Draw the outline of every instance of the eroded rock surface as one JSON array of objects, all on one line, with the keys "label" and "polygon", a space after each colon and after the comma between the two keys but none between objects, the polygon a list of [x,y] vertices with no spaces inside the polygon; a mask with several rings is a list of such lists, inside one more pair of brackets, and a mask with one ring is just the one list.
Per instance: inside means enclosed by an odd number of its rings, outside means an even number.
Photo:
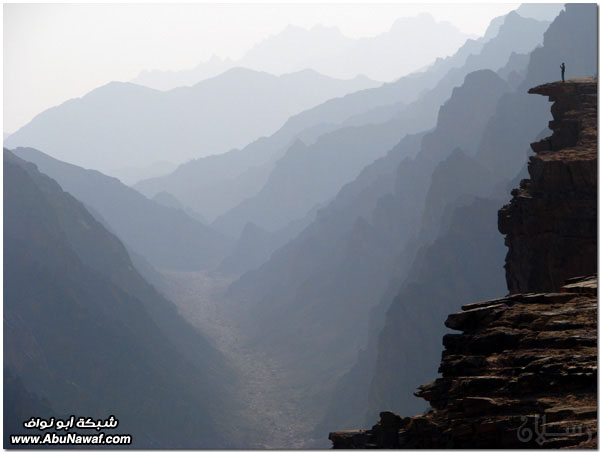
[{"label": "eroded rock surface", "polygon": [[564,83],[560,82],[546,84],[530,89],[530,93],[545,95],[554,103],[551,108],[553,119],[548,126],[554,132],[551,136],[531,145],[536,154],[530,158],[529,169],[530,179],[521,180],[520,188],[513,190],[513,200],[499,211],[499,228],[501,233],[506,234],[506,243],[509,248],[505,264],[507,284],[511,293],[557,291],[568,278],[597,272],[597,79],[573,79]]},{"label": "eroded rock surface", "polygon": [[450,314],[445,325],[462,333],[444,335],[444,350],[440,367],[441,378],[420,387],[415,395],[428,400],[434,410],[428,414],[404,418],[390,412],[382,412],[379,421],[372,429],[331,433],[329,437],[335,448],[496,448],[565,447],[596,448],[597,381],[597,279],[593,277],[568,282],[561,292],[511,295],[505,298],[464,305],[460,313]]}]

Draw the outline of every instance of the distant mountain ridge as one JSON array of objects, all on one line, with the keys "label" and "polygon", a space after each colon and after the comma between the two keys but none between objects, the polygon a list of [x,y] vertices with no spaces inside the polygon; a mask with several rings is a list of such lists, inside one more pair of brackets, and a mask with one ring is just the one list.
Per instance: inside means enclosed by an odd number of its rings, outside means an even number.
[{"label": "distant mountain ridge", "polygon": [[164,92],[130,83],[112,82],[92,91],[81,98],[69,100],[38,115],[29,123],[9,136],[4,143],[8,148],[24,146],[42,149],[53,157],[88,168],[94,168],[109,174],[113,170],[150,164],[162,160],[181,162],[204,155],[219,154],[244,145],[262,136],[271,134],[284,124],[288,117],[332,98],[380,84],[364,78],[347,81],[333,79],[309,70],[278,76],[242,68],[235,68],[190,87],[183,87]]},{"label": "distant mountain ridge", "polygon": [[197,270],[210,268],[217,265],[228,252],[232,244],[231,240],[190,216],[183,210],[165,206],[153,200],[148,199],[138,192],[113,178],[94,170],[87,170],[74,165],[57,160],[33,148],[18,148],[13,151],[18,157],[36,164],[39,170],[59,182],[63,189],[90,207],[93,214],[97,212],[117,236],[137,253],[145,257],[157,269],[188,270]]},{"label": "distant mountain ridge", "polygon": [[[191,69],[179,71],[142,71],[132,82],[157,89],[166,90],[179,86],[190,86],[199,81],[218,74],[235,66],[244,67],[279,75],[309,68],[332,77],[342,79],[353,79],[358,76],[365,76],[374,80],[389,82],[432,63],[436,58],[448,56],[454,52],[470,37],[449,23],[435,21],[431,15],[423,13],[414,17],[398,18],[387,31],[375,36],[356,39],[346,37],[337,28],[318,25],[308,29],[292,25],[258,43],[238,60],[222,59],[214,55],[208,60]],[[443,35],[444,40],[434,38]]]},{"label": "distant mountain ridge", "polygon": [[[341,187],[358,175],[359,170],[385,153],[406,134],[420,132],[432,126],[439,111],[439,115],[445,114],[446,106],[441,104],[451,95],[453,89],[463,83],[469,73],[480,74],[479,69],[497,70],[507,63],[514,51],[531,50],[540,39],[548,23],[523,18],[512,11],[505,18],[496,35],[482,46],[481,52],[469,55],[461,67],[451,69],[440,81],[438,85],[423,92],[419,99],[405,106],[385,122],[343,127],[322,135],[311,146],[303,146],[297,142],[289,148],[284,156],[277,161],[267,181],[260,191],[214,221],[213,226],[224,233],[233,236],[238,236],[247,222],[251,222],[265,229],[273,231],[284,226],[286,222],[302,218],[315,204],[325,202],[336,194]],[[478,121],[487,115],[471,118],[474,123],[462,125],[455,130],[479,130]],[[471,147],[478,146],[476,141]],[[449,121],[440,121],[443,125]],[[458,132],[448,131],[452,135]],[[374,90],[381,91],[384,87]]]},{"label": "distant mountain ridge", "polygon": [[[236,225],[226,230],[230,233],[240,233],[245,223],[241,210],[249,208],[241,203],[256,202],[250,198],[257,195],[266,185],[278,159],[282,158],[303,131],[317,130],[308,148],[315,149],[325,145],[325,135],[343,137],[345,132],[354,133],[372,133],[373,142],[381,142],[375,131],[384,131],[389,136],[395,133],[398,141],[404,133],[416,133],[434,126],[439,107],[450,95],[453,88],[460,85],[467,73],[481,69],[500,69],[510,57],[512,52],[527,52],[540,43],[548,23],[524,18],[513,12],[505,17],[497,18],[484,37],[477,40],[469,40],[453,56],[438,60],[425,71],[412,74],[397,81],[330,100],[318,106],[291,117],[282,128],[272,135],[258,140],[239,150],[195,160],[181,166],[170,175],[140,181],[134,187],[150,197],[161,191],[168,191],[184,204],[203,214],[210,221],[225,213]],[[385,149],[373,150],[373,160],[393,146],[393,141]],[[257,216],[246,219],[263,228],[267,227]]]}]

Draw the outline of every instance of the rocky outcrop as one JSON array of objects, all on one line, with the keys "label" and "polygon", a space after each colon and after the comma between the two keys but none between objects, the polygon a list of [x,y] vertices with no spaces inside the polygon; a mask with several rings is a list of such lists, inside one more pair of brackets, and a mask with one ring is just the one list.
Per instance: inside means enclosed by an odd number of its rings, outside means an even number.
[{"label": "rocky outcrop", "polygon": [[572,281],[556,293],[520,294],[463,306],[462,311],[449,316],[445,323],[448,327],[463,332],[444,336],[445,349],[439,371],[442,376],[433,382],[420,387],[416,395],[429,401],[434,410],[424,415],[404,418],[390,412],[383,412],[378,423],[370,430],[347,431],[331,433],[329,437],[335,448],[463,448],[596,447],[597,311],[597,281],[595,276]]},{"label": "rocky outcrop", "polygon": [[511,296],[465,305],[460,312],[448,316],[445,325],[462,333],[446,334],[443,339],[444,350],[439,371],[441,378],[419,387],[415,395],[428,401],[432,408],[427,414],[405,418],[388,411],[381,413],[379,421],[372,429],[334,432],[328,436],[336,448],[597,448],[597,317],[596,236],[597,138],[596,134],[597,88],[596,79],[579,79],[537,86],[529,92],[550,96],[553,106],[552,136],[532,145],[536,154],[531,158],[529,168],[530,179],[521,181],[520,188],[513,191],[513,200],[499,212],[499,228],[505,235],[509,251],[505,268]]},{"label": "rocky outcrop", "polygon": [[530,89],[530,93],[545,95],[554,103],[551,109],[553,118],[548,127],[554,132],[551,136],[531,145],[536,154],[530,158],[529,169],[530,179],[521,180],[520,188],[513,190],[513,200],[499,212],[499,229],[506,237],[506,243],[509,248],[505,267],[508,287],[511,293],[554,291],[561,287],[566,279],[579,275],[587,275],[597,272],[596,226],[597,220],[597,79],[573,79],[564,83],[560,82],[546,84]]}]

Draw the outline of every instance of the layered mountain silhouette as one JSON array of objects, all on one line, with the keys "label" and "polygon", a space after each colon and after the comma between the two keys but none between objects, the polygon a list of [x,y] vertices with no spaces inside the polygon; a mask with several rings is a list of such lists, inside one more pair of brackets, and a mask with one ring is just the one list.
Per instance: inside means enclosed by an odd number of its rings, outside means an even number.
[{"label": "layered mountain silhouette", "polygon": [[425,209],[427,192],[436,163],[448,157],[456,147],[465,147],[474,155],[481,132],[476,129],[464,129],[463,124],[485,124],[494,112],[493,106],[507,89],[507,84],[491,71],[482,71],[468,75],[463,86],[455,89],[452,96],[440,111],[437,128],[431,132],[405,138],[386,156],[367,167],[355,181],[345,187],[327,207],[318,212],[316,220],[289,244],[274,252],[269,261],[257,270],[246,274],[230,287],[230,296],[241,308],[239,314],[260,345],[286,363],[293,371],[294,379],[290,384],[301,382],[307,387],[307,404],[323,415],[327,407],[326,402],[334,390],[332,383],[351,367],[359,349],[367,344],[369,311],[374,308],[396,272],[401,271],[402,263],[397,262],[398,255],[421,226],[421,214]]},{"label": "layered mountain silhouette", "polygon": [[[15,401],[11,392],[5,408],[13,415],[27,414],[27,419],[11,419],[22,422],[33,416],[51,414],[64,418],[74,415],[105,418],[112,414],[119,420],[118,432],[132,434],[134,447],[149,448],[161,447],[172,448],[222,447],[229,443],[219,430],[215,415],[219,409],[231,409],[225,387],[235,381],[221,355],[209,345],[205,338],[180,317],[174,305],[162,296],[137,273],[122,243],[93,217],[80,202],[67,193],[53,180],[39,172],[34,166],[4,149],[4,366],[10,388],[16,388],[27,397]],[[41,413],[23,411],[27,408],[44,407]]]},{"label": "layered mountain silhouette", "polygon": [[[465,58],[463,66],[448,71],[435,88],[424,94],[421,99],[434,98],[445,90],[453,92],[449,101],[440,108],[435,130],[425,135],[388,170],[393,176],[393,188],[378,192],[375,183],[370,190],[377,193],[366,207],[355,197],[347,206],[363,206],[358,210],[336,211],[336,199],[318,213],[315,222],[288,244],[273,253],[269,261],[257,270],[248,273],[230,287],[230,297],[244,307],[239,314],[247,319],[249,329],[256,332],[256,341],[280,358],[295,357],[288,364],[299,377],[292,384],[299,382],[321,388],[323,392],[307,390],[307,404],[323,405],[323,399],[334,392],[328,382],[344,373],[358,356],[365,357],[366,367],[353,369],[354,373],[340,380],[344,390],[330,402],[336,407],[334,417],[323,422],[345,423],[337,427],[357,425],[344,421],[343,416],[355,416],[364,422],[368,404],[359,405],[347,400],[348,394],[361,390],[351,382],[372,380],[378,355],[378,333],[385,324],[386,312],[410,274],[431,290],[441,290],[435,279],[429,279],[436,255],[446,263],[458,258],[459,248],[452,250],[444,239],[450,230],[458,244],[471,234],[483,237],[489,232],[489,239],[473,250],[472,265],[480,265],[481,273],[478,277],[463,279],[460,285],[463,296],[500,296],[504,286],[501,270],[502,240],[491,223],[461,223],[463,218],[473,218],[496,209],[508,194],[506,190],[499,190],[519,173],[527,159],[527,144],[546,127],[547,109],[523,108],[510,119],[504,105],[517,88],[507,75],[516,71],[525,81],[540,52],[551,52],[549,48],[535,50],[536,43],[525,48],[514,32],[520,24],[525,35],[536,27],[539,41],[548,25],[510,13],[500,25],[494,37],[482,47],[483,51]],[[495,169],[486,142],[500,133],[509,136],[510,147],[501,151],[510,164]],[[441,344],[424,345],[429,352],[416,357],[415,374],[423,375]],[[363,196],[368,196],[370,184],[361,187],[362,174],[337,196],[345,196],[352,185]],[[428,328],[417,320],[425,314],[415,302],[411,328]],[[375,400],[379,383],[397,381],[398,375],[387,372],[371,391],[371,399]],[[407,383],[403,401],[409,400],[413,390],[410,383],[413,373],[403,367]],[[532,51],[526,71],[515,61],[516,55]],[[452,82],[461,72],[464,85],[454,89]],[[584,45],[573,57],[589,55],[589,45]],[[422,256],[435,247],[427,264]],[[405,353],[405,347],[397,345],[393,353]],[[504,79],[490,70],[480,70],[481,66],[501,72]],[[375,346],[368,346],[368,337],[374,338]],[[563,13],[555,21],[555,27],[567,13]],[[408,104],[407,111],[413,111],[415,104]],[[394,344],[403,344],[401,339],[394,338]],[[379,330],[371,334],[368,325]],[[379,317],[369,321],[369,313]],[[411,303],[403,296],[396,299]],[[500,124],[507,124],[501,133]],[[564,29],[556,33],[569,34]],[[318,332],[327,329],[327,335]]]},{"label": "layered mountain silhouette", "polygon": [[314,206],[327,201],[334,196],[342,186],[356,178],[362,169],[368,164],[385,153],[407,133],[414,132],[421,127],[396,121],[391,121],[383,124],[371,124],[358,127],[343,128],[321,136],[314,144],[307,146],[299,140],[290,147],[282,158],[277,161],[264,186],[255,196],[244,201],[238,206],[216,219],[212,224],[214,228],[229,236],[238,236],[249,221],[269,231],[275,231],[284,227],[293,221],[302,219]]},{"label": "layered mountain silhouette", "polygon": [[208,60],[200,63],[195,67],[191,69],[177,71],[173,70],[144,70],[139,73],[137,77],[131,80],[132,83],[163,91],[167,91],[174,88],[185,86],[192,86],[203,80],[214,77],[230,69],[241,65],[236,65],[234,61],[229,58],[221,58],[213,54]]},{"label": "layered mountain silhouette", "polygon": [[139,181],[153,177],[157,177],[168,174],[175,170],[178,165],[167,161],[157,161],[147,166],[131,167],[124,167],[111,169],[111,175],[117,178],[127,185],[132,185]]},{"label": "layered mountain silhouette", "polygon": [[5,140],[5,147],[25,146],[43,149],[53,157],[85,167],[107,172],[162,160],[180,162],[203,155],[218,154],[246,144],[281,127],[289,116],[321,103],[330,98],[377,85],[375,82],[362,78],[349,81],[336,80],[308,70],[277,77],[266,73],[240,68],[235,68],[190,87],[184,87],[162,92],[130,83],[112,82],[94,90],[81,98],[73,99],[43,112]]},{"label": "layered mountain silhouette", "polygon": [[[368,89],[330,100],[318,106],[291,117],[282,128],[269,137],[260,139],[239,150],[195,160],[181,166],[170,175],[139,182],[135,187],[150,197],[161,191],[172,193],[183,203],[212,221],[232,208],[253,210],[239,204],[256,195],[266,184],[276,163],[303,133],[311,132],[312,141],[317,141],[320,134],[330,134],[340,128],[367,126],[363,133],[378,132],[387,125],[387,134],[398,133],[400,127],[407,133],[425,130],[434,126],[439,106],[449,97],[453,88],[461,84],[466,74],[479,69],[500,69],[514,52],[521,53],[530,51],[540,43],[548,23],[522,18],[514,12],[508,16],[496,19],[482,38],[467,41],[453,56],[438,60],[425,71],[412,74],[377,88]],[[242,232],[246,220],[265,228],[265,224],[256,221],[257,216],[244,218],[245,213],[231,212],[231,220],[238,223],[228,231]],[[374,133],[373,140],[378,141]]]},{"label": "layered mountain silhouette", "polygon": [[[507,200],[509,187],[514,187],[522,177],[528,153],[528,143],[547,134],[548,104],[540,105],[523,92],[539,73],[552,80],[559,74],[555,69],[556,55],[562,47],[573,49],[570,58],[578,69],[577,75],[584,76],[597,61],[596,43],[579,30],[582,26],[595,29],[595,5],[568,5],[546,31],[543,46],[531,52],[524,80],[518,88],[505,93],[498,99],[496,109],[482,131],[480,145],[470,156],[456,154],[438,166],[427,194],[431,213],[437,212],[439,233],[428,234],[427,228],[421,228],[419,238],[403,252],[417,256],[403,276],[394,282],[370,317],[369,344],[359,356],[356,365],[341,379],[321,428],[333,425],[348,429],[351,425],[369,425],[382,409],[394,409],[417,414],[426,406],[412,395],[418,381],[412,378],[418,375],[428,380],[435,379],[436,369],[430,363],[437,361],[443,345],[437,340],[443,333],[443,323],[429,324],[429,319],[442,317],[456,309],[466,299],[491,298],[506,290],[502,275],[498,271],[502,262],[501,236],[495,232],[495,212],[499,200]],[[356,392],[362,383],[370,387],[368,395],[341,402],[349,392]],[[447,273],[468,264],[468,269],[446,281]],[[469,193],[485,197],[487,192],[491,197],[468,203]],[[430,299],[441,301],[448,309],[428,305]],[[482,177],[481,165],[490,169],[487,182]],[[342,415],[334,409],[336,404],[343,406]],[[481,254],[473,246],[474,242],[486,252]],[[473,237],[461,236],[464,231],[472,231]],[[426,214],[423,218],[425,227],[431,216]],[[467,298],[453,298],[454,294],[462,294]],[[475,216],[477,206],[483,210]],[[463,244],[452,252],[452,246]],[[443,226],[454,222],[456,227]],[[484,209],[490,216],[485,220]]]},{"label": "layered mountain silhouette", "polygon": [[553,21],[557,16],[564,8],[564,4],[558,3],[546,3],[542,4],[528,3],[523,3],[516,10],[520,16],[533,18],[539,20]]},{"label": "layered mountain silhouette", "polygon": [[[350,79],[364,74],[374,80],[391,81],[431,63],[435,58],[450,55],[469,37],[449,23],[435,21],[431,15],[424,13],[417,16],[398,19],[387,32],[372,37],[356,39],[346,37],[337,28],[318,25],[310,29],[289,25],[280,32],[257,44],[238,60],[224,59],[214,56],[192,69],[180,71],[143,71],[132,81],[137,84],[164,90],[180,86],[190,86],[206,78],[214,76],[235,66],[243,67],[279,75],[309,68],[335,78]],[[405,45],[414,40],[420,42],[418,47]],[[436,36],[444,35],[442,43]]]},{"label": "layered mountain silhouette", "polygon": [[[351,138],[359,135],[371,141],[366,158],[377,157],[378,149],[382,149],[389,141],[379,145],[387,132],[397,136],[419,127],[413,121],[421,115],[426,118],[432,117],[433,110],[438,108],[443,93],[450,93],[453,81],[458,79],[470,69],[486,64],[498,67],[496,60],[511,62],[511,51],[508,45],[515,40],[511,35],[516,32],[528,36],[531,48],[541,37],[547,25],[523,18],[512,12],[495,32],[491,30],[488,36],[493,36],[488,43],[484,44],[480,53],[469,57],[456,57],[467,62],[462,68],[450,70],[437,87],[429,91],[422,99],[412,103],[405,110],[406,114],[399,114],[385,123],[343,128],[320,137],[314,144],[307,146],[297,143],[277,163],[267,183],[256,196],[247,200],[214,222],[215,227],[232,235],[238,235],[247,221],[267,230],[281,228],[284,223],[294,218],[300,218],[316,204],[326,202],[328,198],[322,195],[329,192],[332,196],[342,185],[329,175],[332,171],[327,169],[335,166],[336,177],[343,177],[350,158],[354,159],[357,155],[347,152],[366,140]],[[487,112],[447,132],[453,136],[472,137],[462,131],[466,129],[479,132],[483,129],[482,120],[488,117]],[[465,144],[475,152],[478,136]],[[300,193],[286,187],[302,186]],[[527,40],[521,40],[517,46],[522,50]],[[426,127],[430,119],[421,119],[422,127]],[[330,187],[325,190],[315,190],[313,186]],[[496,105],[490,102],[487,109],[493,111]],[[531,34],[533,28],[537,29],[536,35]],[[443,141],[437,145],[445,146]],[[461,110],[459,105],[455,110]],[[407,118],[411,114],[415,116]]]},{"label": "layered mountain silhouette", "polygon": [[[382,85],[362,77],[341,81],[307,70],[280,76],[228,66],[240,63],[215,59],[191,71],[139,75],[163,90],[179,82],[190,86],[162,91],[133,84],[114,83],[47,111],[6,140],[14,149],[4,149],[4,326],[5,431],[24,432],[22,421],[32,416],[117,416],[120,433],[133,434],[135,448],[322,447],[329,431],[371,426],[384,409],[408,415],[423,413],[427,405],[412,395],[419,384],[436,379],[446,316],[467,302],[506,295],[504,238],[498,233],[496,213],[526,174],[531,142],[548,136],[548,99],[525,94],[533,86],[560,79],[559,63],[565,61],[567,78],[597,76],[597,5],[571,4],[521,7],[491,22],[483,38],[470,39],[425,15],[397,22],[389,33],[364,40],[350,40],[334,29],[318,27],[308,31],[291,27],[255,46],[242,60],[276,73],[321,65],[319,70],[351,73],[360,66],[391,74],[405,58],[415,65],[411,73]],[[425,40],[422,55],[411,56],[417,46],[398,46],[397,40],[408,32],[414,38],[431,30],[439,30],[428,38],[450,37],[443,47]],[[35,137],[40,149],[10,144]],[[174,169],[165,161],[192,159]],[[348,64],[323,57],[333,51]],[[428,57],[428,49],[436,47],[441,58]],[[304,47],[312,41],[313,55],[304,54]]]},{"label": "layered mountain silhouette", "polygon": [[288,224],[284,227],[273,232],[268,231],[259,227],[252,222],[248,222],[244,228],[231,253],[221,263],[217,268],[218,271],[228,275],[237,276],[258,268],[271,257],[272,253],[289,242],[314,221],[317,212],[321,206],[314,207],[306,216],[299,220],[293,221]]},{"label": "layered mountain silhouette", "polygon": [[60,182],[62,188],[90,208],[92,213],[103,222],[129,247],[138,254],[144,257],[155,267],[160,269],[187,270],[207,269],[216,266],[231,249],[232,241],[189,215],[182,210],[148,199],[135,190],[121,183],[118,179],[107,176],[95,170],[88,170],[55,159],[35,149],[29,148],[18,148],[13,151],[17,156],[36,164],[40,171]]}]

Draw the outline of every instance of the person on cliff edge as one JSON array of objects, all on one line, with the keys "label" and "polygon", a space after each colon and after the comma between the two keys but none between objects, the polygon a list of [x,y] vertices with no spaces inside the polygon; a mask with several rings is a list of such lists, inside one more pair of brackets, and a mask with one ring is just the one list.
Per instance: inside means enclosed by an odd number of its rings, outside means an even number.
[{"label": "person on cliff edge", "polygon": [[561,69],[561,74],[562,82],[565,82],[565,77],[564,79],[565,71],[565,67],[566,67],[564,62],[563,61],[560,67]]}]

